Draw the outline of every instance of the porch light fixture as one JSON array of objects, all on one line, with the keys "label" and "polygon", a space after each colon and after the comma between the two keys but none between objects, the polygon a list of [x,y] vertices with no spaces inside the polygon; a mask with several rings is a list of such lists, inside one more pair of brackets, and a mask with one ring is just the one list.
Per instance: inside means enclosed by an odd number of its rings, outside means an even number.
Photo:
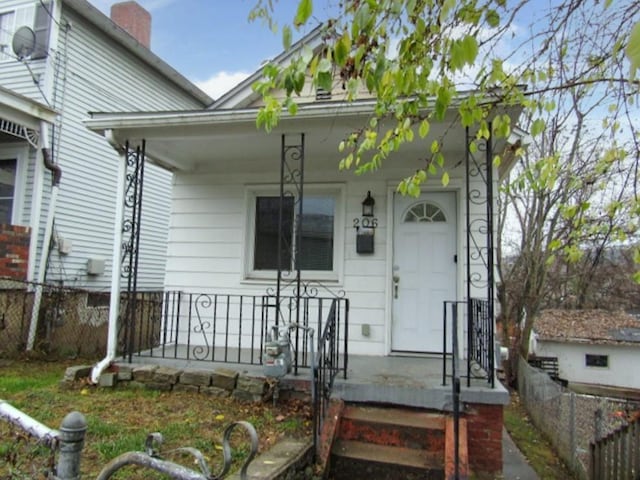
[{"label": "porch light fixture", "polygon": [[362,203],[362,216],[365,217],[373,217],[374,215],[374,209],[375,201],[373,197],[372,198],[371,193],[369,190],[366,197]]}]

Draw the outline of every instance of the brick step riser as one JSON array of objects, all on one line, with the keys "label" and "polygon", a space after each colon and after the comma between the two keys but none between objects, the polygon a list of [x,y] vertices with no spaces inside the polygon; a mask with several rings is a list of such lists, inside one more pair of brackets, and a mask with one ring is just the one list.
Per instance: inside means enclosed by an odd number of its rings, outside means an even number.
[{"label": "brick step riser", "polygon": [[429,469],[427,470],[402,466],[394,464],[381,463],[342,457],[333,454],[331,462],[331,470],[329,478],[333,480],[350,480],[362,478],[366,478],[378,480],[444,480],[444,469]]},{"label": "brick step riser", "polygon": [[343,417],[340,422],[338,437],[344,440],[352,440],[381,445],[387,445],[426,450],[430,452],[444,452],[445,440],[445,435],[443,430],[431,429],[423,428],[418,426],[412,427],[401,425],[394,425],[351,419]]}]

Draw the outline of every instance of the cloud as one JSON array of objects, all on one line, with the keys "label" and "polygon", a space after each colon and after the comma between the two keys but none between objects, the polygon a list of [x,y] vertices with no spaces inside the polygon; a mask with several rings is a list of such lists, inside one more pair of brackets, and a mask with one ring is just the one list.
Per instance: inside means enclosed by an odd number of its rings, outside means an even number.
[{"label": "cloud", "polygon": [[219,71],[212,75],[209,79],[201,81],[194,81],[195,85],[201,89],[214,99],[218,98],[229,90],[248,77],[250,73],[240,71],[238,72]]}]

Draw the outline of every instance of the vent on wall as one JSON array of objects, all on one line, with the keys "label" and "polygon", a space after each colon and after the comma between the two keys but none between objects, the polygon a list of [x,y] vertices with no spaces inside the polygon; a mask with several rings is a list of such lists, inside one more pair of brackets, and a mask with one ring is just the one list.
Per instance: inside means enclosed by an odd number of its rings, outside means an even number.
[{"label": "vent on wall", "polygon": [[316,100],[318,101],[322,101],[331,100],[332,96],[331,91],[326,90],[319,87],[316,91]]}]

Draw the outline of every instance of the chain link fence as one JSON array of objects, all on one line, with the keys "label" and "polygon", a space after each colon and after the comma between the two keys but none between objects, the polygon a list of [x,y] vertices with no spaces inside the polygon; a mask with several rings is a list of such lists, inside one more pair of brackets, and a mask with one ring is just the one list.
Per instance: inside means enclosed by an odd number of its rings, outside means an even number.
[{"label": "chain link fence", "polygon": [[[42,285],[42,298],[39,312],[34,317],[33,310],[36,284],[0,278],[0,358],[12,358],[24,354],[28,349],[30,328],[35,334],[31,350],[52,359],[73,358],[77,357],[94,358],[104,355],[106,349],[110,294],[106,292],[95,292],[52,285]],[[150,348],[158,344],[162,317],[163,292],[139,292],[136,304],[135,321],[138,328],[146,333],[144,337],[137,338],[134,347],[138,349]],[[119,319],[128,310],[124,294],[121,299]],[[123,323],[119,320],[119,328],[121,332]]]},{"label": "chain link fence", "polygon": [[551,379],[547,373],[529,365],[524,359],[520,358],[518,365],[518,389],[521,400],[537,428],[545,434],[554,446],[558,454],[571,470],[581,479],[588,479],[590,456],[590,442],[602,437],[626,424],[629,413],[639,409],[640,403],[620,399],[575,393]]}]

